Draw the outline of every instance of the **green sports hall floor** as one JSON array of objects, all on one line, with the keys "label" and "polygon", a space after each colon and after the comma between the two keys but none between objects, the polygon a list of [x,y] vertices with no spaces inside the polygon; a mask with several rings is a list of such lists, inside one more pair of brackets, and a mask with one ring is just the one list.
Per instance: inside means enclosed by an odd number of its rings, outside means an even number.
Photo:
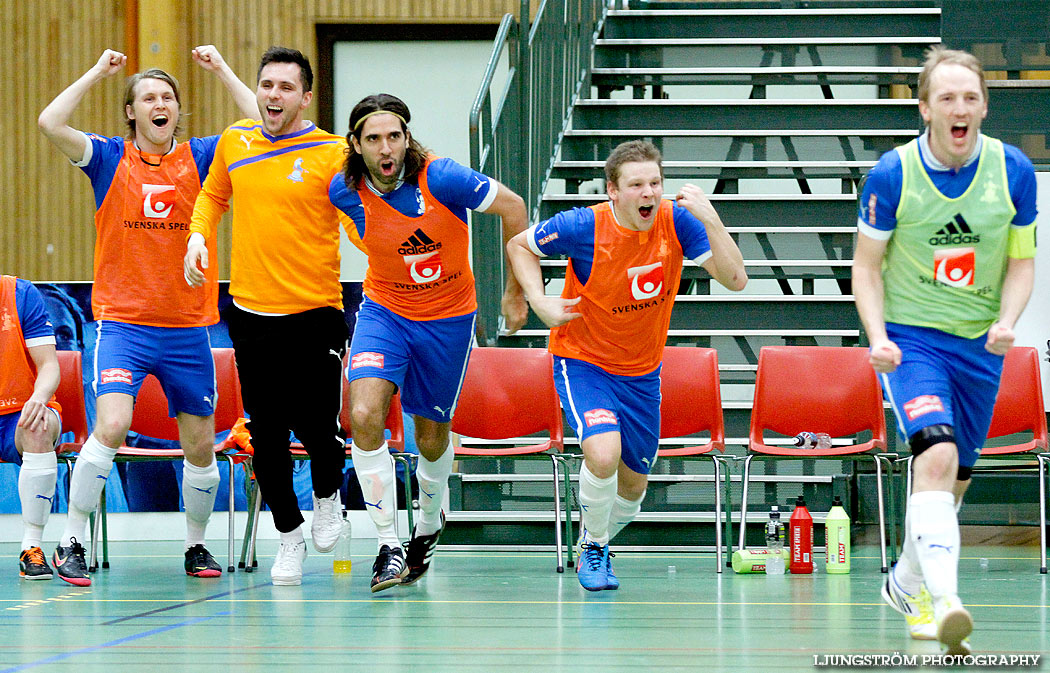
[{"label": "green sports hall floor", "polygon": [[[349,576],[332,574],[331,555],[310,554],[301,588],[271,586],[268,571],[276,541],[261,542],[259,573],[238,572],[208,581],[184,576],[179,542],[113,542],[110,569],[96,573],[92,587],[78,588],[58,580],[29,582],[17,578],[16,543],[0,544],[7,570],[0,584],[0,671],[152,671],[378,671],[786,671],[845,670],[814,667],[814,657],[832,654],[936,654],[937,643],[910,641],[902,617],[880,602],[878,547],[855,548],[851,575],[782,576],[715,574],[712,553],[623,552],[614,559],[621,590],[589,593],[580,588],[573,573],[555,574],[552,553],[438,551],[429,575],[417,585],[372,595],[368,590],[374,540],[354,540],[354,570]],[[974,649],[978,653],[1041,654],[1050,652],[1050,576],[1038,574],[1038,545],[1000,545],[964,546],[960,570],[961,595],[975,617]]]}]

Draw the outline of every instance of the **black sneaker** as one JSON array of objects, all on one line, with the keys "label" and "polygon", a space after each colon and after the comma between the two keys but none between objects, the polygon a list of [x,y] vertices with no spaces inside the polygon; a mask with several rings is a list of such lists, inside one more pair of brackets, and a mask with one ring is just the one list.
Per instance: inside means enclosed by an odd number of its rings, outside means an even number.
[{"label": "black sneaker", "polygon": [[185,551],[185,568],[186,574],[190,576],[206,578],[220,576],[222,572],[221,567],[202,543],[192,546]]},{"label": "black sneaker", "polygon": [[20,570],[20,575],[23,579],[32,580],[49,580],[53,578],[53,571],[47,563],[41,548],[38,546],[34,546],[22,551],[19,558]]},{"label": "black sneaker", "polygon": [[52,563],[60,579],[78,586],[91,586],[91,580],[87,570],[87,566],[85,558],[85,549],[75,538],[71,538],[72,543],[69,547],[57,546],[52,559]]},{"label": "black sneaker", "polygon": [[387,545],[383,545],[380,550],[373,565],[373,577],[371,581],[371,589],[373,593],[381,591],[401,583],[406,571],[404,553],[400,547],[392,548]]},{"label": "black sneaker", "polygon": [[406,545],[408,572],[400,584],[409,585],[417,581],[425,574],[429,567],[431,559],[439,539],[445,527],[446,519],[443,510],[440,514],[441,528],[431,535],[421,536],[416,536],[414,531],[412,539]]}]

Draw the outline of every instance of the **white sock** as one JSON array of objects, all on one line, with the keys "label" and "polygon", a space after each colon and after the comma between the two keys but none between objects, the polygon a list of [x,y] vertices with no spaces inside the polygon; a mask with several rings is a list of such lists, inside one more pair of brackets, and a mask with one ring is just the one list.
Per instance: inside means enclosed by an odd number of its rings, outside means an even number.
[{"label": "white sock", "polygon": [[290,545],[305,544],[305,540],[301,525],[288,532],[279,532],[281,543]]},{"label": "white sock", "polygon": [[957,594],[957,576],[960,551],[960,535],[953,494],[948,491],[927,491],[912,494],[909,499],[908,508],[911,518],[911,537],[927,588],[934,599]]},{"label": "white sock", "polygon": [[582,518],[583,526],[588,540],[603,546],[608,544],[610,515],[616,495],[617,485],[617,474],[604,479],[595,476],[589,471],[585,461],[581,468],[579,477],[580,489],[580,501],[583,509]]},{"label": "white sock", "polygon": [[215,503],[217,488],[220,478],[216,460],[212,457],[211,464],[206,467],[197,467],[184,458],[183,468],[182,494],[187,526],[186,541],[186,548],[205,543],[205,531]]},{"label": "white sock", "polygon": [[919,562],[915,547],[912,541],[911,528],[912,511],[910,506],[907,511],[905,520],[904,541],[902,552],[893,570],[895,579],[900,588],[910,595],[917,595],[921,589],[923,579],[922,568]]},{"label": "white sock", "polygon": [[95,509],[113,464],[113,459],[119,447],[110,448],[104,445],[92,434],[85,443],[75,463],[71,479],[68,512],[65,528],[60,542],[61,546],[70,546],[74,537],[83,544],[88,517]]},{"label": "white sock", "polygon": [[25,453],[22,458],[22,463],[17,482],[24,528],[22,550],[41,545],[42,535],[52,507],[57,475],[57,458],[54,452],[45,453]]},{"label": "white sock", "polygon": [[379,547],[386,545],[397,549],[401,546],[395,528],[396,504],[394,460],[389,453],[387,442],[374,451],[365,451],[352,442],[352,458],[365,503],[365,507],[377,529]]},{"label": "white sock", "polygon": [[448,486],[448,480],[454,460],[454,450],[450,443],[440,458],[432,462],[420,455],[417,464],[416,475],[419,486],[419,494],[420,512],[419,517],[416,521],[414,535],[431,535],[440,529],[440,511]]},{"label": "white sock", "polygon": [[617,494],[615,498],[611,509],[608,530],[608,537],[610,542],[615,539],[616,535],[634,519],[640,511],[645,494],[643,493],[641,497],[636,500],[628,500]]}]

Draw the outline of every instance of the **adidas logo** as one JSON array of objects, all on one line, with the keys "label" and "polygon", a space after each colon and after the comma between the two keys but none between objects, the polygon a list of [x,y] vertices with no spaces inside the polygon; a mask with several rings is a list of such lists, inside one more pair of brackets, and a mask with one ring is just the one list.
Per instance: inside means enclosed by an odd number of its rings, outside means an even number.
[{"label": "adidas logo", "polygon": [[435,242],[425,234],[422,230],[417,228],[413,234],[399,246],[398,253],[402,255],[413,255],[429,253],[438,250],[442,247],[440,242]]},{"label": "adidas logo", "polygon": [[978,243],[980,240],[980,234],[974,234],[969,226],[961,214],[956,214],[953,220],[948,222],[945,226],[934,234],[928,241],[930,245],[944,245]]}]

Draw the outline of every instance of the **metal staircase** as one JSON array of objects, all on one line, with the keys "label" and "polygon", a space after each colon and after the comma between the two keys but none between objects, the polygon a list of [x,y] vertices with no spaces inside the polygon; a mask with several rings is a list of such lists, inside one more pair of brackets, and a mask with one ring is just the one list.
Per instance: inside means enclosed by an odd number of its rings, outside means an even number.
[{"label": "metal staircase", "polygon": [[[525,196],[535,223],[565,209],[605,200],[602,164],[613,147],[627,139],[649,139],[663,151],[666,198],[685,182],[695,182],[706,190],[742,251],[751,281],[744,293],[727,293],[701,269],[687,260],[672,317],[668,344],[717,347],[725,402],[727,452],[742,454],[749,423],[750,395],[759,349],[765,345],[856,345],[864,339],[849,290],[859,182],[882,153],[916,136],[922,125],[913,94],[923,50],[936,43],[972,48],[979,45],[944,26],[942,8],[949,5],[955,25],[978,26],[979,5],[961,0],[725,0],[718,2],[618,1],[624,7],[582,13],[590,23],[564,13],[573,3],[545,1],[527,35],[503,29],[513,79],[500,101],[483,86],[476,108],[474,167],[492,174]],[[1050,106],[1050,87],[1013,80],[1031,59],[1029,42],[1046,37],[1016,35],[1005,25],[982,34],[1008,36],[1012,46],[1003,47],[1007,81],[991,83],[991,110],[985,130],[1014,144],[1049,130],[1036,119]],[[558,41],[557,29],[539,27],[553,9],[555,25],[564,16],[566,40],[595,32],[586,59],[575,42],[560,48],[573,57],[535,77],[539,54],[552,53],[537,42],[544,31]],[[776,490],[783,481],[792,482],[811,499],[816,488],[830,501],[831,476],[805,471],[795,476],[768,474],[767,489],[756,489],[756,497],[775,503],[794,493]],[[531,314],[529,323],[514,336],[498,335],[499,345],[543,347],[549,331]],[[498,283],[500,246],[484,239],[476,227],[475,260],[484,257]],[[563,258],[542,260],[548,293],[559,292],[567,263]],[[551,108],[544,87],[554,86],[567,109]],[[518,119],[518,130],[498,131],[501,119]],[[799,372],[799,385],[820,385]],[[483,127],[498,129],[489,140]],[[527,162],[523,177],[515,163]],[[1038,168],[1049,161],[1035,157]]]}]

